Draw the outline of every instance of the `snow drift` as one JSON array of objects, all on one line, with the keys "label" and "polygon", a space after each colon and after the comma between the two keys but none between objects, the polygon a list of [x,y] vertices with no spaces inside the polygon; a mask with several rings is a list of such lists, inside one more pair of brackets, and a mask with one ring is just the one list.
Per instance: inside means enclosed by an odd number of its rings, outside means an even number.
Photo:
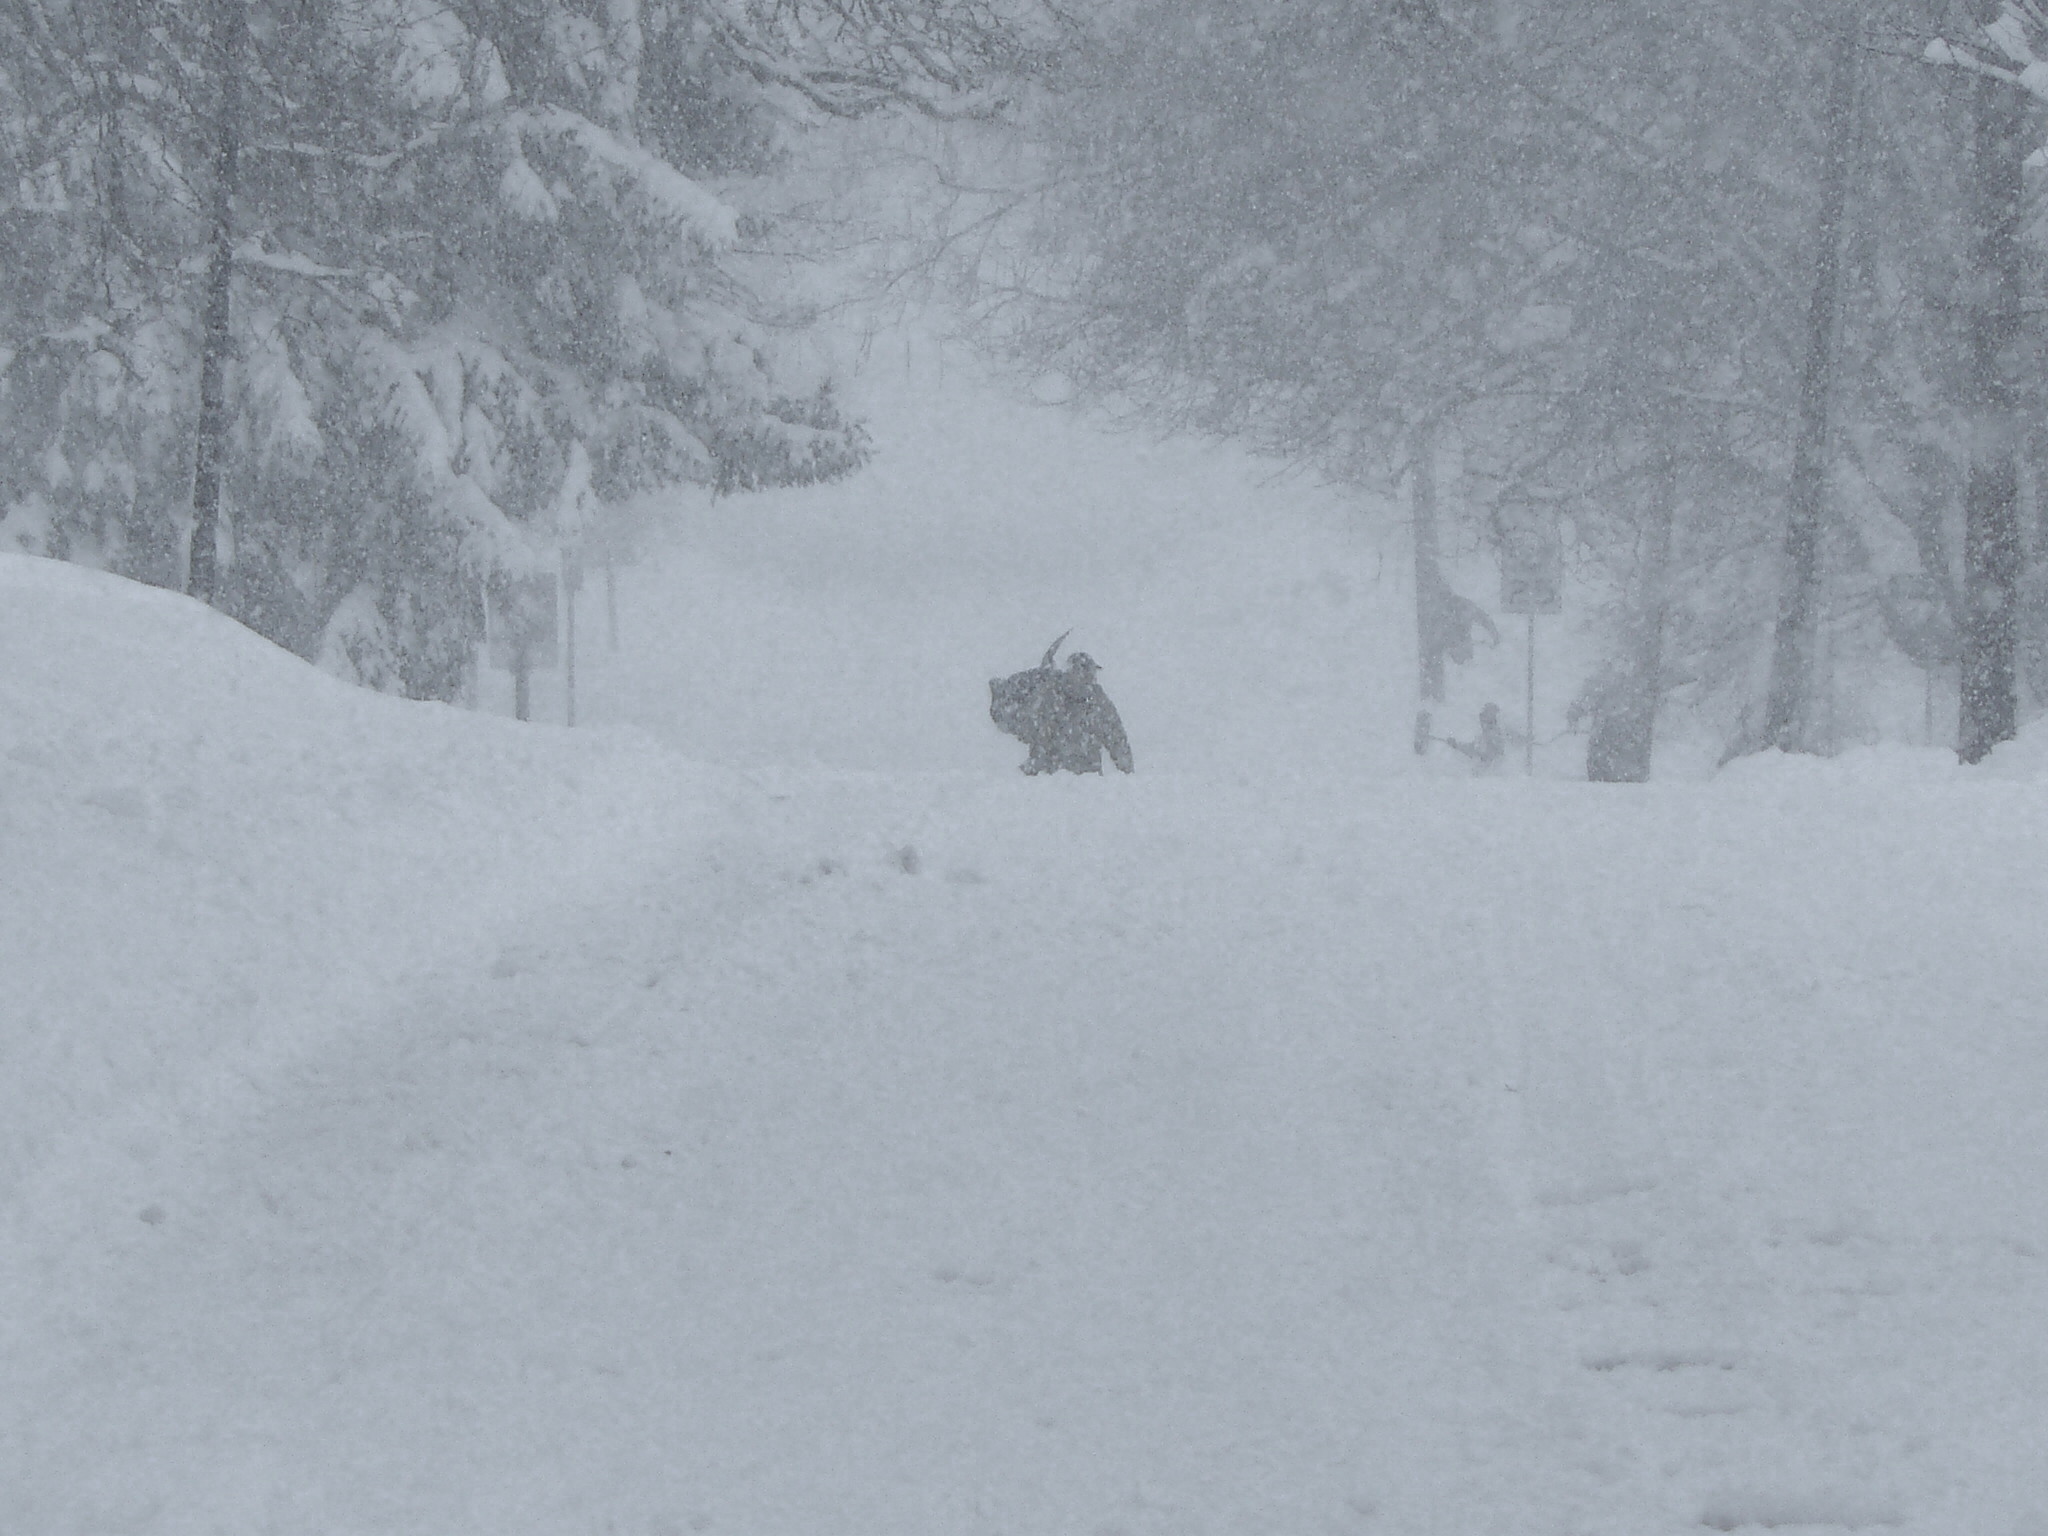
[{"label": "snow drift", "polygon": [[[437,706],[402,703],[341,684],[184,596],[40,558],[0,557],[0,841],[9,878],[0,889],[0,974],[8,977],[0,1113],[0,1196],[14,1206],[37,1176],[63,1166],[65,1201],[95,1180],[126,1189],[122,1168],[216,1120],[268,1062],[304,1049],[344,1021],[368,1016],[430,972],[467,963],[503,926],[611,883],[656,849],[704,778],[625,738],[578,742]],[[78,1178],[78,1158],[94,1163],[93,1181]]]}]

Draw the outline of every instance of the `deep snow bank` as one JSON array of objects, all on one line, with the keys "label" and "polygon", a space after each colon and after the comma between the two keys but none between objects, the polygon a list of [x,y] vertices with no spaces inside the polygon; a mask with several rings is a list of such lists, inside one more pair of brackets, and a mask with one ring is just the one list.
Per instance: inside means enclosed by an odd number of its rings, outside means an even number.
[{"label": "deep snow bank", "polygon": [[0,560],[0,1062],[0,1527],[45,1531],[713,1532],[1538,1533],[1883,1527],[1924,1536],[2048,1530],[2039,1384],[2048,1378],[2048,1032],[2048,807],[2038,729],[1973,771],[1909,749],[1742,762],[1711,784],[1624,786],[1403,778],[1405,661],[1382,614],[1317,596],[1329,527],[1254,544],[1226,517],[1191,565],[1160,548],[1147,628],[1110,651],[1141,759],[1134,779],[1026,781],[984,715],[983,676],[1059,599],[1139,615],[1145,540],[1095,541],[1030,578],[998,534],[918,545],[925,504],[863,571],[858,528],[807,529],[793,503],[758,527],[700,524],[625,585],[622,629],[698,637],[597,664],[591,697],[749,775],[696,768],[631,740],[495,721],[351,692],[185,600],[56,565]]},{"label": "deep snow bank", "polygon": [[1890,784],[1854,765],[1770,765],[1707,788],[1308,778],[1251,786],[1192,774],[1103,779],[763,771],[696,819],[702,838],[566,922],[538,923],[275,1074],[261,1102],[206,1129],[204,1156],[152,1175],[156,1220],[118,1211],[22,1299],[0,1412],[0,1483],[27,1529],[538,1536],[559,1532],[1028,1533],[1629,1536],[1759,1527],[2033,1534],[2048,1498],[2038,1433],[2048,1361],[2048,1139],[2039,1134],[2048,956],[2037,942],[2048,842],[2029,783]]},{"label": "deep snow bank", "polygon": [[[187,598],[57,562],[0,555],[0,972],[0,1199],[13,1206],[53,1158],[105,1160],[104,1180],[120,1185],[265,1072],[344,1022],[364,1017],[430,967],[462,966],[504,925],[621,879],[653,853],[703,784],[651,747],[511,724],[440,706],[404,703],[347,687]],[[63,1187],[87,1187],[72,1167]]]}]

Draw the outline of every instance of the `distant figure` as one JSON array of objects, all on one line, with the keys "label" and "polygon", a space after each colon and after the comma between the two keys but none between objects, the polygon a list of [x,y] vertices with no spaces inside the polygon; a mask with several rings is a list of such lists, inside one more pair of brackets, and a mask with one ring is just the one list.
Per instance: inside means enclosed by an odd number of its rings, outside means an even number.
[{"label": "distant figure", "polygon": [[1050,755],[1054,772],[1060,769],[1076,773],[1101,773],[1101,754],[1106,751],[1117,768],[1127,774],[1133,771],[1131,750],[1117,711],[1097,680],[1099,665],[1085,653],[1072,654],[1058,684],[1059,708],[1055,711]]},{"label": "distant figure", "polygon": [[1448,744],[1473,760],[1476,775],[1497,772],[1505,761],[1506,743],[1497,705],[1489,702],[1481,709],[1478,734],[1470,743],[1447,738]]},{"label": "distant figure", "polygon": [[1655,693],[1642,687],[1633,670],[1610,662],[1589,679],[1567,710],[1567,729],[1588,728],[1586,776],[1592,782],[1644,782],[1650,777],[1656,707]]},{"label": "distant figure", "polygon": [[1054,666],[1054,659],[1065,634],[1054,642],[1037,668],[990,682],[992,720],[1001,729],[1025,742],[1031,751],[1021,769],[1028,775],[1056,772],[1101,773],[1101,754],[1106,750],[1115,766],[1125,774],[1134,771],[1131,751],[1118,713],[1097,680],[1099,665],[1085,653],[1074,653],[1063,670]]},{"label": "distant figure", "polygon": [[1421,651],[1423,698],[1440,702],[1445,696],[1444,681],[1446,661],[1463,665],[1473,661],[1476,633],[1483,629],[1493,647],[1501,644],[1500,630],[1482,607],[1452,590],[1433,566],[1417,593]]},{"label": "distant figure", "polygon": [[990,681],[990,717],[1001,730],[1025,742],[1031,750],[1021,771],[1031,775],[1049,771],[1053,765],[1046,751],[1053,735],[1053,720],[1059,706],[1058,689],[1061,675],[1052,662],[1067,634],[1062,634],[1048,649],[1041,663],[1035,668]]}]

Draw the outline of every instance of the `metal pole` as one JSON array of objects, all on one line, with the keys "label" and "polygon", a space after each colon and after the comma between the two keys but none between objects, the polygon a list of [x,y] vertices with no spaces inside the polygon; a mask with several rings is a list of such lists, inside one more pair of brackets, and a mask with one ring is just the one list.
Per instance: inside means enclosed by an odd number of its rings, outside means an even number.
[{"label": "metal pole", "polygon": [[1527,657],[1525,731],[1525,775],[1533,776],[1534,718],[1536,664],[1535,658],[1536,616],[1532,611],[1527,618],[1527,636],[1526,653]]},{"label": "metal pole", "polygon": [[605,583],[608,648],[613,654],[619,650],[616,592],[615,564],[609,543],[607,541],[605,553]]},{"label": "metal pole", "polygon": [[568,580],[565,556],[565,579],[563,583],[565,603],[565,723],[572,728],[576,723],[576,585]]}]

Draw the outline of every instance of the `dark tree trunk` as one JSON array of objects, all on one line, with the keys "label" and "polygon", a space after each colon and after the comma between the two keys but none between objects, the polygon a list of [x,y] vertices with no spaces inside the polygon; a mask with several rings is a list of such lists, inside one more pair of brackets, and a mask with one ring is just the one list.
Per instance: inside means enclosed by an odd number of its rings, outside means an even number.
[{"label": "dark tree trunk", "polygon": [[2025,95],[2003,82],[1983,78],[1975,83],[1972,200],[1975,294],[1969,322],[1970,456],[1965,497],[1964,569],[1960,634],[1960,709],[1958,755],[1963,762],[1975,763],[2016,732],[2016,660],[2019,589],[2024,557],[2019,519],[2014,398],[2015,347],[2020,332],[2020,230],[2023,183]]},{"label": "dark tree trunk", "polygon": [[213,0],[212,51],[217,78],[212,229],[200,358],[200,407],[196,434],[193,494],[193,528],[188,565],[188,594],[211,603],[219,587],[217,546],[222,470],[228,426],[226,371],[232,348],[231,316],[234,215],[241,134],[241,71],[247,23],[246,0]]},{"label": "dark tree trunk", "polygon": [[1842,36],[1827,108],[1820,213],[1815,235],[1816,263],[1800,389],[1798,428],[1788,506],[1779,615],[1777,619],[1763,743],[1787,751],[1813,750],[1811,712],[1820,591],[1820,530],[1827,483],[1827,453],[1839,310],[1841,236],[1855,123],[1857,51],[1853,34]]},{"label": "dark tree trunk", "polygon": [[1628,650],[1611,686],[1595,704],[1588,741],[1587,778],[1599,782],[1647,782],[1651,776],[1656,724],[1664,693],[1663,649],[1669,610],[1670,568],[1677,499],[1677,460],[1667,431],[1659,448],[1658,476],[1642,532],[1642,559],[1637,571],[1635,609],[1627,636]]}]

